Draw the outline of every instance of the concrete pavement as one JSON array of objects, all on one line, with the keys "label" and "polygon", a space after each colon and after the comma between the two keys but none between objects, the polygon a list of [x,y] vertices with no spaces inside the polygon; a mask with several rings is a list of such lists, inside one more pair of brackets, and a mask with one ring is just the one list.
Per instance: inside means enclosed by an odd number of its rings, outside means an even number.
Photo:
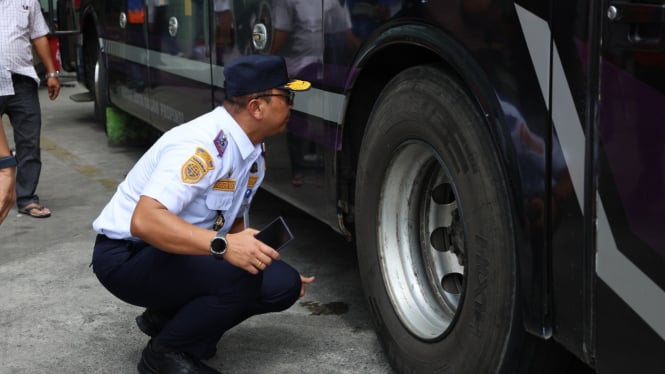
[{"label": "concrete pavement", "polygon": [[[43,116],[42,152],[43,162],[42,177],[37,191],[43,203],[53,210],[53,217],[39,219],[17,214],[15,208],[0,228],[0,373],[134,373],[142,350],[148,339],[135,327],[134,318],[143,310],[117,300],[100,285],[89,267],[94,234],[91,223],[144,149],[128,147],[109,147],[103,130],[92,118],[92,103],[74,103],[68,96],[84,91],[80,86],[62,88],[59,98],[51,103],[43,87],[40,91]],[[326,226],[262,191],[257,195],[251,214],[252,226],[259,227],[278,214],[284,214],[297,239],[283,251],[283,257],[306,275],[317,275],[317,281],[296,305],[282,313],[254,317],[227,333],[218,345],[218,354],[207,363],[225,373],[391,373],[390,369],[371,326],[362,294],[353,250],[342,238]],[[5,129],[11,141],[13,133],[5,116]]]}]

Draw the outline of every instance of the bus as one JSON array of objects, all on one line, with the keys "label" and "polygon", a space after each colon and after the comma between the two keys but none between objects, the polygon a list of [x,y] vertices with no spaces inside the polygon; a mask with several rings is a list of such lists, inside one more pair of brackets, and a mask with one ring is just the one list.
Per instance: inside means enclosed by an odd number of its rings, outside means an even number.
[{"label": "bus", "polygon": [[378,337],[396,373],[563,373],[576,362],[593,373],[661,373],[665,365],[665,92],[665,2],[658,0],[456,0],[82,0],[78,2],[56,1],[76,13],[57,24],[63,32],[75,30],[77,38],[64,37],[76,53],[62,54],[64,68],[72,68],[94,102],[96,116],[103,122],[109,109],[124,112],[163,132],[220,105],[224,95],[223,66],[237,56],[249,54],[278,54],[284,56],[291,76],[312,81],[313,89],[297,95],[286,134],[266,142],[268,170],[263,188],[323,222],[355,244],[362,287]]}]

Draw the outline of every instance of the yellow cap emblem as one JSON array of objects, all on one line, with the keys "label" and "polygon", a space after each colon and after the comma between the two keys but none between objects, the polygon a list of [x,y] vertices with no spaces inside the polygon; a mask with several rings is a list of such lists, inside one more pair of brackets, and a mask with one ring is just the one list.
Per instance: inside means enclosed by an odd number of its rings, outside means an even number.
[{"label": "yellow cap emblem", "polygon": [[311,83],[307,81],[299,80],[292,80],[284,86],[286,88],[293,91],[304,91],[308,90],[311,86]]}]

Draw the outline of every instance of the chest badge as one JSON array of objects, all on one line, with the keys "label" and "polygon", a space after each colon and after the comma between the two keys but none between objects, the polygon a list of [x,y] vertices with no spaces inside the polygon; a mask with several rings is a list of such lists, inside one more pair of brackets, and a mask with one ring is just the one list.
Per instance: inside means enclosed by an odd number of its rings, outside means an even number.
[{"label": "chest badge", "polygon": [[225,219],[221,211],[218,211],[218,214],[213,225],[213,230],[217,231],[221,229],[224,225],[225,223]]},{"label": "chest badge", "polygon": [[228,144],[228,140],[226,135],[222,129],[215,138],[214,140],[214,144],[217,150],[220,157],[223,156],[225,151]]}]

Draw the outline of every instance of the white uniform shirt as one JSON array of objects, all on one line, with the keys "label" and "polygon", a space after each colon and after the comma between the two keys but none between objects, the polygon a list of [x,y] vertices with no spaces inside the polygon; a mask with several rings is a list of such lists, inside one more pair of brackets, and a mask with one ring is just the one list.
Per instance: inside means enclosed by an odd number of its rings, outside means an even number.
[{"label": "white uniform shirt", "polygon": [[[220,210],[226,221],[220,231],[228,232],[236,218],[242,215],[249,205],[264,176],[265,168],[261,145],[254,145],[237,123],[222,106],[212,111],[166,132],[141,158],[128,174],[110,201],[93,223],[94,231],[113,239],[135,239],[130,232],[130,220],[140,196],[144,195],[156,199],[170,211],[191,224],[211,229]],[[214,142],[221,130],[225,134],[226,146],[221,157]]]},{"label": "white uniform shirt", "polygon": [[13,95],[14,91],[11,76],[12,72],[34,78],[39,85],[40,81],[35,70],[32,57],[31,40],[47,35],[50,31],[42,14],[40,5],[37,0],[0,0],[0,96]]}]

